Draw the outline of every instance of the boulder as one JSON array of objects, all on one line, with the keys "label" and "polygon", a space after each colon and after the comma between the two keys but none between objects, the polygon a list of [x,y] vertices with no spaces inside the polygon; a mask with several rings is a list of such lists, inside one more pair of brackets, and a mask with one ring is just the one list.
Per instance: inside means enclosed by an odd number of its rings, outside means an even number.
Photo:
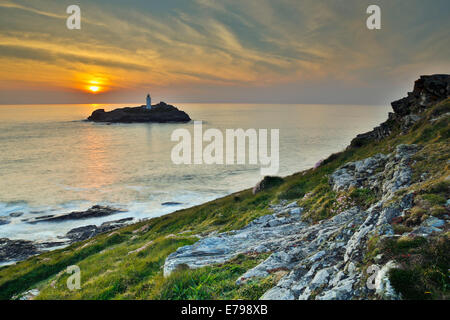
[{"label": "boulder", "polygon": [[105,222],[98,227],[94,225],[89,225],[75,228],[66,233],[65,238],[69,238],[71,243],[85,240],[93,237],[98,234],[108,232],[122,227],[126,225],[130,221],[134,219],[131,217],[112,221]]},{"label": "boulder", "polygon": [[4,262],[24,260],[30,256],[40,253],[37,247],[32,241],[24,240],[13,240],[6,238],[0,238],[0,262]]},{"label": "boulder", "polygon": [[265,176],[260,182],[259,181],[252,191],[254,195],[262,191],[278,186],[284,182],[284,179],[280,177],[274,176]]}]

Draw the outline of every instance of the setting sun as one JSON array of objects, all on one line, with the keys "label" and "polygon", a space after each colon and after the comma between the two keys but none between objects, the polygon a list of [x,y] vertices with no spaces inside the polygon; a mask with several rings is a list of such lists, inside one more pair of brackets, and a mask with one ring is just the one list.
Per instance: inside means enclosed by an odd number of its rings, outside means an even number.
[{"label": "setting sun", "polygon": [[100,87],[98,86],[90,86],[89,89],[91,92],[95,93],[99,91],[100,89]]}]

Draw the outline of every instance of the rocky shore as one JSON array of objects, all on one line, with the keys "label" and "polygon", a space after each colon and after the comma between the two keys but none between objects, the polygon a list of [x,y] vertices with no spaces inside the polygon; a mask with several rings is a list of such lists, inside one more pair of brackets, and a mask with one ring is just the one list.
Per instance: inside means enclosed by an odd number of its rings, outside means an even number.
[{"label": "rocky shore", "polygon": [[[66,246],[73,243],[91,238],[99,234],[111,231],[123,227],[129,223],[134,219],[130,217],[117,220],[109,221],[103,223],[99,226],[93,225],[88,225],[75,228],[68,231],[65,235],[59,236],[59,241],[46,242],[17,239],[0,238],[0,263],[12,263],[26,259],[31,256],[37,255],[51,249]],[[120,212],[124,212],[124,210],[113,208],[106,206],[96,205],[85,211],[76,211],[65,214],[57,215],[46,215],[30,220],[24,220],[28,223],[51,222],[55,223],[68,220],[77,220],[108,216]]]},{"label": "rocky shore", "polygon": [[113,208],[106,206],[95,205],[85,211],[76,211],[65,214],[57,215],[48,215],[37,217],[31,220],[24,220],[28,223],[51,222],[57,222],[69,220],[77,220],[98,217],[102,217],[107,216],[121,212],[124,212],[124,210]]},{"label": "rocky shore", "polygon": [[146,109],[144,105],[136,107],[129,107],[116,109],[107,112],[103,109],[96,109],[87,119],[88,121],[114,123],[181,123],[188,122],[191,120],[188,114],[178,109],[172,105],[167,104],[163,102],[153,105],[151,110]]}]

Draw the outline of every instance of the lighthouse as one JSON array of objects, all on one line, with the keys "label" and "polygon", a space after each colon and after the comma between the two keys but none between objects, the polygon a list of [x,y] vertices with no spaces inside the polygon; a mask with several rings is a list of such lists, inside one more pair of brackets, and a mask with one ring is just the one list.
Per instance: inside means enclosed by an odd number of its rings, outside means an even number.
[{"label": "lighthouse", "polygon": [[151,98],[149,93],[146,98],[146,108],[147,110],[151,110],[152,106],[151,105]]}]

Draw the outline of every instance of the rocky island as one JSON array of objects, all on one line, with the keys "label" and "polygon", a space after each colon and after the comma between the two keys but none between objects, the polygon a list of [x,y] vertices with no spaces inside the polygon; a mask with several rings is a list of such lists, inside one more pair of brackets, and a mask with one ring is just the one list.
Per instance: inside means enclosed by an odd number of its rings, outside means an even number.
[{"label": "rocky island", "polygon": [[145,105],[134,107],[128,107],[115,109],[111,111],[106,111],[103,109],[98,109],[92,112],[92,113],[87,119],[88,121],[114,123],[182,123],[189,122],[191,119],[187,113],[178,109],[172,105],[167,104],[164,102],[160,102],[159,104],[153,105],[149,108]]}]

